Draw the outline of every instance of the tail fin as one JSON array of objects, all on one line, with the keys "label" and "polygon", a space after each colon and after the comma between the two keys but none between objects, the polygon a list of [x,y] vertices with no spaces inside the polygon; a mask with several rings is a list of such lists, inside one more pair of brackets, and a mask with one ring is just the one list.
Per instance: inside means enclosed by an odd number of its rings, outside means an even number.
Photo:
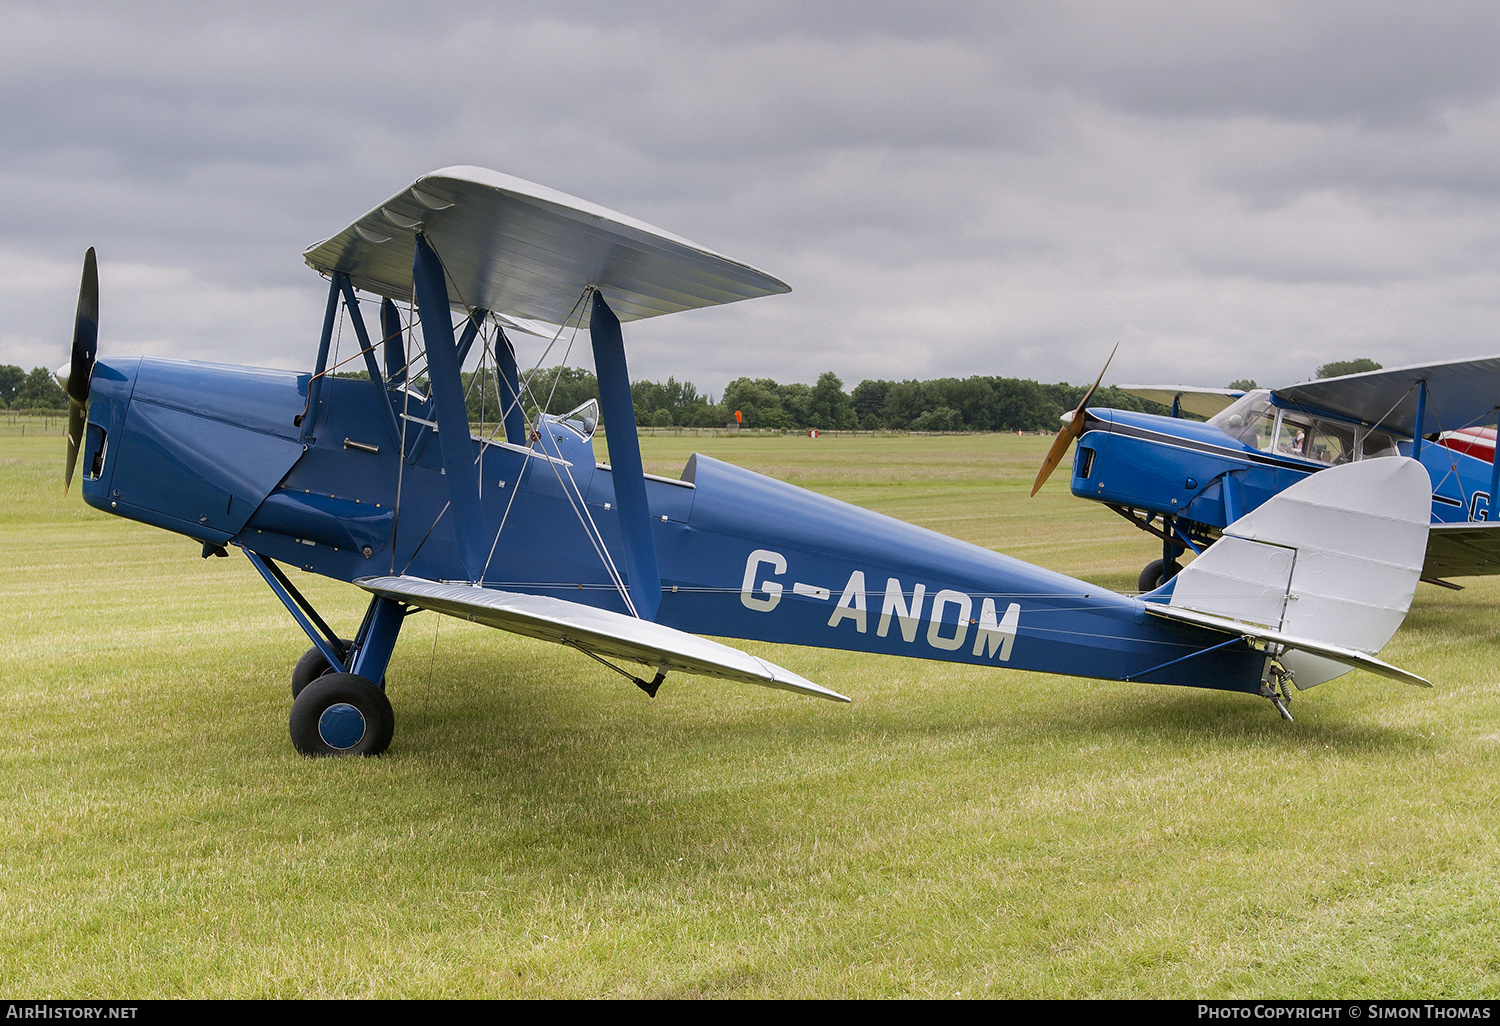
[{"label": "tail fin", "polygon": [[1301,481],[1226,528],[1223,536],[1174,578],[1169,604],[1147,602],[1148,612],[1243,634],[1283,649],[1278,658],[1300,689],[1316,685],[1358,666],[1414,683],[1428,682],[1372,657],[1393,637],[1410,607],[1424,562],[1431,509],[1431,483],[1422,465],[1408,458],[1379,458],[1332,468]]}]

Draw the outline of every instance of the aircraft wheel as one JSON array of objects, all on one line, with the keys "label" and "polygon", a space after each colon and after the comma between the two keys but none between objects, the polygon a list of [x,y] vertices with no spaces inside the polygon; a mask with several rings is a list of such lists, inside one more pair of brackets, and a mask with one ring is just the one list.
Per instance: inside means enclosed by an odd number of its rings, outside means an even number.
[{"label": "aircraft wheel", "polygon": [[1169,565],[1163,559],[1156,559],[1146,565],[1138,580],[1138,590],[1144,593],[1155,590],[1180,571],[1181,567],[1175,561]]},{"label": "aircraft wheel", "polygon": [[[329,672],[332,668],[327,659],[317,647],[313,645],[298,660],[291,674],[291,688],[294,700],[309,683]],[[347,640],[340,639],[341,652],[347,654],[351,643]]]},{"label": "aircraft wheel", "polygon": [[[314,646],[304,653],[295,666],[291,676],[292,695],[294,700],[310,682],[332,671],[332,667],[318,648]],[[346,659],[353,643],[346,639],[340,639],[341,650]],[[384,688],[385,681],[383,677],[380,687]]]},{"label": "aircraft wheel", "polygon": [[394,713],[385,692],[364,677],[347,673],[328,673],[307,684],[294,700],[290,715],[289,728],[293,745],[300,753],[310,756],[337,755],[379,755],[389,747],[394,732]]}]

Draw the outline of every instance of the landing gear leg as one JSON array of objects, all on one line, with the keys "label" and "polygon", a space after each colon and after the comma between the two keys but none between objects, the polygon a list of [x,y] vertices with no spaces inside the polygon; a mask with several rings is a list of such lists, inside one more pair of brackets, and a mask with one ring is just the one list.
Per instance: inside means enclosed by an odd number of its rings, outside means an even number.
[{"label": "landing gear leg", "polygon": [[390,742],[395,722],[384,691],[386,670],[407,611],[405,604],[378,595],[372,599],[354,641],[340,639],[273,561],[247,548],[243,551],[314,645],[300,658],[292,673],[293,706],[290,725],[294,746],[304,754],[380,754]]},{"label": "landing gear leg", "polygon": [[1288,707],[1292,699],[1292,687],[1295,679],[1292,671],[1286,669],[1277,661],[1273,660],[1268,668],[1267,676],[1261,686],[1261,695],[1270,699],[1280,715],[1290,723],[1293,719]]},{"label": "landing gear leg", "polygon": [[1172,534],[1175,524],[1175,517],[1163,517],[1163,528],[1166,533],[1163,542],[1163,555],[1161,559],[1153,560],[1144,567],[1138,580],[1138,591],[1145,592],[1154,591],[1176,575],[1182,568],[1177,561],[1185,551],[1183,546],[1172,541]]},{"label": "landing gear leg", "polygon": [[[288,726],[294,747],[304,755],[380,755],[389,746],[394,730],[394,713],[384,689],[384,675],[405,615],[403,604],[383,597],[373,598],[354,642],[345,649],[351,672],[323,672],[296,690]],[[321,655],[316,647],[299,661],[298,671],[310,672],[317,667],[302,665]]]}]

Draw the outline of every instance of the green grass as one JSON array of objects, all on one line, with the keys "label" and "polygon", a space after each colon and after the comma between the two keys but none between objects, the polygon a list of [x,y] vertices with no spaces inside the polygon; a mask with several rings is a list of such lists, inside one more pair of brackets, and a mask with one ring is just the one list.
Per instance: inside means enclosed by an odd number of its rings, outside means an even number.
[{"label": "green grass", "polygon": [[[95,513],[59,492],[60,441],[0,434],[0,992],[17,997],[582,997],[587,996],[1444,997],[1500,995],[1500,845],[1495,824],[1500,784],[1495,581],[1455,594],[1426,586],[1385,656],[1436,681],[1430,692],[1355,673],[1299,696],[1292,725],[1250,697],[763,645],[748,647],[856,699],[851,707],[692,678],[673,678],[655,700],[578,654],[423,614],[410,622],[389,671],[398,731],[389,755],[375,760],[302,760],[287,742],[288,669],[307,644],[243,558],[201,560],[190,541]],[[643,439],[649,471],[676,475],[692,448],[1118,588],[1128,588],[1157,545],[1106,510],[1068,497],[1061,481],[1026,499],[1046,439],[985,437],[684,438]],[[339,626],[358,622],[360,593],[304,574],[298,580]]]}]

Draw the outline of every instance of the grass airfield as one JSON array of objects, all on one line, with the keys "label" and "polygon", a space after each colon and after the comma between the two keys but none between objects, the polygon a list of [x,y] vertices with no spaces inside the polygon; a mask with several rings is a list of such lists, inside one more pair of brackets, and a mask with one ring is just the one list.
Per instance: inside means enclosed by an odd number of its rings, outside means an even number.
[{"label": "grass airfield", "polygon": [[[0,434],[0,993],[18,997],[1500,997],[1500,850],[1495,823],[1500,787],[1500,581],[1477,581],[1460,594],[1422,585],[1409,619],[1382,656],[1435,681],[1429,692],[1357,672],[1299,695],[1289,725],[1263,699],[744,642],[747,648],[855,698],[852,707],[674,675],[654,700],[583,655],[425,613],[409,621],[389,671],[397,738],[380,760],[303,760],[287,741],[288,671],[307,642],[243,557],[202,560],[189,540],[99,514],[60,493],[61,439]],[[1049,439],[1006,437],[658,437],[641,439],[648,471],[675,476],[694,449],[1123,591],[1159,544],[1101,507],[1070,498],[1060,475],[1033,501],[1026,494]],[[362,592],[301,574],[295,579],[337,628],[358,625]]]}]

